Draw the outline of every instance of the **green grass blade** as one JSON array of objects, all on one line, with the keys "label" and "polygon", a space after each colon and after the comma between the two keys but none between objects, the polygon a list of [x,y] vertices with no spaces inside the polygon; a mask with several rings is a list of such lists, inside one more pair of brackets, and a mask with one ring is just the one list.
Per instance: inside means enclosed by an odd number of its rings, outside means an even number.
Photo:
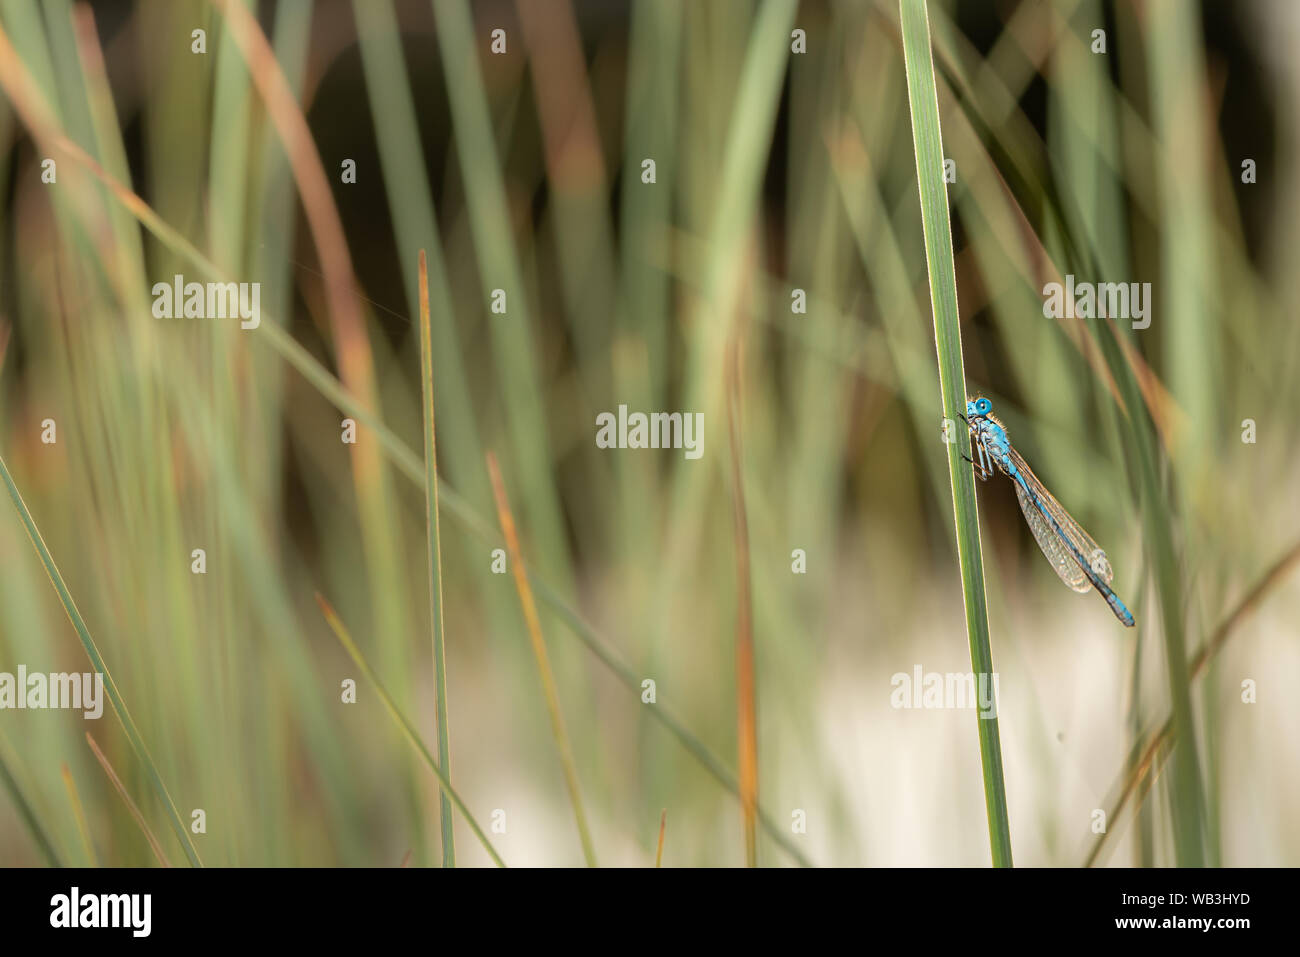
[{"label": "green grass blade", "polygon": [[39,817],[6,762],[7,745],[0,738],[0,784],[9,794],[20,817],[30,832],[33,840],[49,866],[57,868],[63,865],[47,831],[42,825]]},{"label": "green grass blade", "polygon": [[316,599],[326,621],[353,661],[374,687],[386,709],[403,734],[437,777],[441,790],[465,819],[471,829],[495,864],[502,868],[506,865],[462,799],[452,787],[449,779],[439,763],[434,759],[410,722],[401,712],[361,652],[350,633],[328,601],[317,592]]},{"label": "green grass blade", "polygon": [[514,460],[523,476],[521,512],[528,515],[540,559],[567,594],[574,594],[572,562],[563,521],[559,491],[552,477],[550,426],[544,413],[544,392],[536,358],[541,352],[533,327],[524,271],[514,238],[504,170],[495,138],[487,93],[477,57],[476,34],[471,6],[464,0],[432,0],[437,36],[447,87],[456,149],[464,179],[468,219],[475,252],[479,260],[483,302],[487,302],[496,287],[507,292],[508,319],[492,315],[487,322],[493,358],[506,408],[507,427]]},{"label": "green grass blade", "polygon": [[138,758],[142,761],[152,785],[191,864],[196,867],[202,866],[201,861],[158,770],[92,637],[4,461],[0,455],[0,474],[23,523],[24,527],[95,670],[103,674],[105,686],[112,706],[121,723]]},{"label": "green grass blade", "polygon": [[[1164,227],[1162,234],[1163,289],[1168,290],[1167,315],[1177,317],[1177,332],[1163,337],[1171,392],[1197,426],[1216,431],[1222,418],[1220,363],[1213,361],[1223,348],[1211,304],[1220,301],[1214,260],[1221,255],[1210,240],[1214,215],[1208,169],[1197,151],[1209,138],[1199,100],[1207,78],[1199,49],[1200,21],[1193,7],[1167,2],[1154,5],[1146,33],[1152,70],[1153,117],[1160,139],[1168,152],[1181,158],[1160,181]],[[1150,523],[1162,617],[1167,675],[1177,736],[1168,777],[1178,866],[1204,866],[1214,850],[1206,822],[1209,815],[1187,668],[1187,585],[1182,579],[1182,547],[1176,546],[1173,508],[1146,508],[1143,519]],[[1194,502],[1212,465],[1210,447],[1193,441],[1180,443],[1171,450],[1171,464],[1179,480],[1174,497]],[[1154,443],[1147,442],[1145,429],[1138,430],[1148,505],[1170,500],[1159,481]]]},{"label": "green grass blade", "polygon": [[[454,318],[452,292],[433,197],[426,171],[428,162],[419,135],[418,111],[404,63],[399,21],[390,1],[360,0],[353,5],[358,27],[358,40],[390,214],[397,248],[426,250],[430,308],[441,320],[432,326],[432,346],[444,459],[441,478],[449,478],[481,509],[490,509],[491,499],[482,465],[483,453],[474,416],[468,365]],[[412,312],[418,307],[419,280],[414,263],[401,256],[402,275]]]},{"label": "green grass blade", "polygon": [[[309,383],[339,409],[373,431],[384,453],[407,478],[420,485],[425,474],[420,457],[313,355],[278,323],[275,317],[263,310],[258,335]],[[115,178],[43,116],[31,116],[32,120],[57,153],[86,169],[108,188],[111,196],[164,245],[198,270],[207,280],[227,282],[232,280],[141,198]],[[540,599],[551,608],[581,642],[633,692],[640,693],[640,676],[612,649],[612,645],[575,611],[561,592],[530,570],[528,575]],[[682,745],[724,788],[739,797],[739,783],[720,758],[662,704],[647,713],[666,727]],[[469,502],[443,481],[440,488],[440,503],[478,538],[494,547],[501,545],[501,539]],[[766,833],[802,866],[812,866],[807,856],[759,805],[759,822]],[[20,74],[7,82],[24,82],[27,78]]]},{"label": "green grass blade", "polygon": [[[900,0],[901,26],[936,340],[944,418],[956,424],[965,408],[966,392],[947,194],[943,174],[943,161],[937,97],[925,0]],[[993,672],[973,471],[960,459],[960,443],[946,444],[953,499],[959,561],[972,666],[978,680],[990,680]],[[1012,866],[1012,855],[997,716],[979,716],[978,721],[981,756],[993,866]]]},{"label": "green grass blade", "polygon": [[[450,779],[449,738],[446,671],[443,625],[443,604],[436,444],[428,277],[425,250],[419,252],[419,284],[421,375],[423,397],[425,454],[425,480],[428,556],[429,594],[434,663],[439,765]],[[455,867],[455,858],[452,810],[445,794],[440,794],[440,813],[443,867]]]}]

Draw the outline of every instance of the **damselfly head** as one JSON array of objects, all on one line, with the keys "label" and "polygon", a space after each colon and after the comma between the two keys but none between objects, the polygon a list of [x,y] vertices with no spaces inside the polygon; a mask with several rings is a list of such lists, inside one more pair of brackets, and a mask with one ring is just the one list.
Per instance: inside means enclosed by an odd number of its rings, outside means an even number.
[{"label": "damselfly head", "polygon": [[979,397],[973,400],[968,400],[967,405],[967,414],[968,418],[982,417],[988,415],[991,411],[991,401],[984,397]]}]

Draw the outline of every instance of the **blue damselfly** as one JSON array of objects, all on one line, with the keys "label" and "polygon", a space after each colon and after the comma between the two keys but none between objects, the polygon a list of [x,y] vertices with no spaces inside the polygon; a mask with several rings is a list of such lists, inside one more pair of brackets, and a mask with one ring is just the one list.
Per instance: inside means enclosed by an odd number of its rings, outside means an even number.
[{"label": "blue damselfly", "polygon": [[1049,492],[1010,443],[1005,427],[991,413],[992,405],[989,399],[982,397],[967,402],[965,419],[974,442],[978,461],[962,456],[972,462],[977,477],[985,482],[994,472],[994,466],[1013,480],[1022,512],[1038,544],[1056,573],[1067,586],[1080,594],[1094,588],[1104,597],[1118,619],[1127,627],[1136,624],[1133,615],[1110,587],[1113,571],[1105,553]]}]

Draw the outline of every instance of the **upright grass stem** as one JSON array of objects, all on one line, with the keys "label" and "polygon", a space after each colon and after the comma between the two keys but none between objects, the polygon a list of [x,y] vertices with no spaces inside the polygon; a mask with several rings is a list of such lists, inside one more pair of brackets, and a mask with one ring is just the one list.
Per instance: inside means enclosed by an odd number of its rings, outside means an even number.
[{"label": "upright grass stem", "polygon": [[403,735],[435,775],[442,791],[458,811],[493,862],[500,868],[506,865],[463,800],[453,788],[447,775],[430,753],[410,721],[402,713],[328,600],[318,593],[315,597],[326,622],[353,661],[374,688],[386,710]]},{"label": "upright grass stem", "polygon": [[[421,379],[423,396],[429,593],[434,665],[437,724],[438,762],[450,781],[449,735],[446,672],[443,621],[443,606],[436,442],[434,408],[431,331],[427,266],[425,250],[419,252],[419,284]],[[455,858],[452,808],[445,793],[440,793],[440,813],[443,867],[455,867]]]},{"label": "upright grass stem", "polygon": [[[937,351],[944,416],[948,423],[959,423],[965,408],[966,392],[947,195],[944,179],[942,144],[926,0],[900,0],[902,34]],[[973,472],[960,457],[960,442],[946,443],[954,509],[958,554],[972,667],[978,681],[991,681],[993,673]],[[1012,858],[997,716],[977,718],[993,866],[1011,866]]]}]

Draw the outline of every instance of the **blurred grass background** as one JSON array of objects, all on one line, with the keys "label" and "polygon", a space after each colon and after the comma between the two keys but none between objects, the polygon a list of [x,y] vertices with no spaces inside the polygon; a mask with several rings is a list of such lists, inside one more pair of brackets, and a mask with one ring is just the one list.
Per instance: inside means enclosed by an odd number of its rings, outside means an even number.
[{"label": "blurred grass background", "polygon": [[[986,864],[990,859],[974,713],[890,707],[895,672],[969,672],[897,3],[478,1],[0,3],[0,450],[182,818],[204,808],[208,832],[191,836],[205,865],[391,865],[441,862],[437,782],[322,617],[313,596],[327,597],[399,710],[437,752],[425,516],[417,259],[426,251],[441,502],[451,782],[508,865],[582,864],[583,850],[514,576],[492,574],[492,549],[504,547],[484,455],[495,452],[514,512],[597,859],[604,865],[650,865],[665,807],[665,866],[745,863],[745,736],[756,738],[758,864]],[[950,205],[968,390],[990,396],[1018,448],[1108,554],[1139,628],[1121,629],[1097,596],[1074,597],[1046,569],[1005,480],[978,489],[1012,847],[1018,864],[1079,865],[1097,848],[1092,811],[1124,804],[1095,859],[1116,864],[1292,864],[1300,862],[1296,581],[1279,562],[1299,541],[1296,293],[1300,9],[1289,3],[1011,1],[929,4]],[[173,863],[185,860],[144,762],[115,719],[86,723],[77,712],[4,710],[0,723],[0,864],[151,864],[156,855],[84,738],[88,728]],[[91,666],[16,512],[0,518],[0,671],[83,671]],[[261,282],[262,323],[152,318],[150,287],[174,275]],[[704,456],[596,448],[595,417],[618,408],[705,413]],[[1153,284],[1152,326],[1043,317],[1042,285],[1064,278]],[[457,863],[491,864],[487,851],[456,815]],[[753,711],[736,652],[747,634],[755,657]],[[357,445],[341,442],[343,418],[359,422]],[[343,679],[358,680],[358,703],[341,703]],[[207,574],[190,573],[194,548],[206,549]]]}]

